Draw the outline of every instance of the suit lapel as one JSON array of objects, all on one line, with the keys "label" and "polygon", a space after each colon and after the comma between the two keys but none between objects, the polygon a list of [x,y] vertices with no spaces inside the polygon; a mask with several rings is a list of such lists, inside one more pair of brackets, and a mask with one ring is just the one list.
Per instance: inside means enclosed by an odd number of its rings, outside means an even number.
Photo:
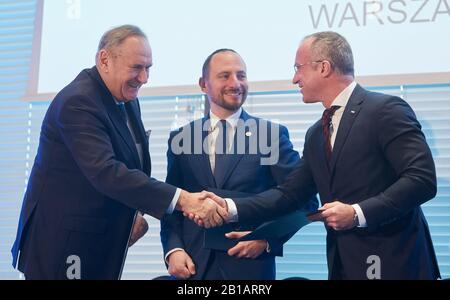
[{"label": "suit lapel", "polygon": [[134,141],[132,137],[129,129],[126,123],[121,116],[119,110],[116,105],[113,98],[109,98],[110,102],[106,98],[104,102],[107,106],[107,111],[114,125],[118,131],[120,135],[129,149],[133,154],[133,159],[136,166],[140,166],[139,158]]},{"label": "suit lapel", "polygon": [[[243,110],[240,117],[240,122],[238,122],[238,126],[235,133],[233,142],[234,154],[229,154],[224,157],[224,167],[216,170],[216,174],[215,178],[216,180],[217,188],[223,188],[223,187],[231,175],[238,164],[244,156],[245,153],[249,153],[249,137],[247,136],[247,132],[252,132],[255,134],[257,134],[254,127],[242,128],[242,127],[249,118],[249,115]],[[237,153],[237,147],[238,139],[245,139],[245,149],[244,153]],[[245,137],[239,137],[238,134],[243,132]],[[244,132],[244,128],[246,131]]]},{"label": "suit lapel", "polygon": [[323,130],[320,121],[318,122],[320,123],[316,123],[317,129],[315,130],[315,134],[311,135],[311,143],[310,141],[312,148],[311,153],[314,153],[314,155],[318,155],[319,157],[318,159],[313,161],[318,162],[320,170],[324,170],[325,174],[329,174],[330,170],[330,165],[327,159],[325,149],[324,139],[323,134]]},{"label": "suit lapel", "polygon": [[361,108],[361,104],[364,100],[365,90],[357,84],[346,106],[340,122],[332,153],[330,165],[331,174],[333,174],[336,163],[341,151],[344,144],[353,125],[355,120],[358,115]]},{"label": "suit lapel", "polygon": [[149,144],[148,139],[145,132],[145,129],[141,120],[140,116],[138,99],[126,103],[126,107],[127,111],[130,121],[131,125],[134,129],[134,133],[136,136],[137,140],[141,143],[143,159],[143,163],[142,170],[149,176],[151,172],[151,164],[149,150]]},{"label": "suit lapel", "polygon": [[217,188],[212,171],[208,153],[204,152],[203,145],[206,145],[208,148],[208,140],[207,142],[209,131],[207,130],[203,130],[203,128],[208,129],[211,127],[207,124],[205,125],[206,122],[209,122],[209,116],[206,116],[200,120],[201,124],[202,142],[202,149],[201,154],[196,154],[194,151],[194,144],[195,140],[194,136],[194,132],[200,129],[195,129],[198,121],[195,121],[190,129],[191,131],[191,141],[189,141],[191,144],[191,153],[193,154],[187,156],[190,164],[193,171],[194,176],[196,176],[198,182],[203,182],[207,181],[207,186]]},{"label": "suit lapel", "polygon": [[92,67],[88,72],[89,76],[93,78],[102,88],[102,100],[108,114],[114,126],[117,130],[122,138],[129,149],[133,154],[134,162],[136,166],[140,166],[139,158],[134,141],[126,123],[123,119],[111,93],[109,91],[102,79],[96,67]]}]

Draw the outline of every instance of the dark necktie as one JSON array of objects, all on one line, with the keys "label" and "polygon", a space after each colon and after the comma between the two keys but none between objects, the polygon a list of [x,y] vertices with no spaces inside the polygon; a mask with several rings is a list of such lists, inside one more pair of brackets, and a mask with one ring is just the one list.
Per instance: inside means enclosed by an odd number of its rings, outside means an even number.
[{"label": "dark necktie", "polygon": [[117,106],[119,109],[121,116],[125,122],[126,124],[127,122],[127,114],[126,110],[125,105],[124,103],[121,103],[117,104]]},{"label": "dark necktie", "polygon": [[128,114],[126,110],[125,103],[122,102],[117,104],[118,110],[119,108],[120,115],[124,121],[129,132],[133,142],[134,142],[139,159],[140,164],[139,168],[142,168],[143,163],[144,159],[142,152],[142,142],[139,133],[138,135],[138,130],[134,128],[133,122],[128,122]]},{"label": "dark necktie", "polygon": [[331,121],[332,117],[337,109],[339,109],[339,106],[333,106],[324,111],[322,117],[322,125],[324,141],[325,149],[326,156],[328,161],[330,161],[332,152],[331,139],[330,129]]},{"label": "dark necktie", "polygon": [[229,147],[228,131],[230,130],[230,124],[225,120],[220,120],[217,125],[219,130],[215,145],[215,162],[214,175],[216,176],[225,170],[225,156]]}]

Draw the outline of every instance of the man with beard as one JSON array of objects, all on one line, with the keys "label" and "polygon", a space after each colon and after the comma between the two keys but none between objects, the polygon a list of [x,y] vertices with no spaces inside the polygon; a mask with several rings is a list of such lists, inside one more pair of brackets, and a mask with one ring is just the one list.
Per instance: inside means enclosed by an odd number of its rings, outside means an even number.
[{"label": "man with beard", "polygon": [[[167,182],[193,192],[197,191],[208,190],[225,197],[232,197],[233,193],[256,194],[281,183],[299,161],[299,155],[292,147],[286,127],[251,116],[241,108],[247,98],[248,88],[246,66],[239,54],[230,49],[219,49],[211,54],[205,61],[199,83],[202,90],[207,96],[210,106],[210,113],[202,119],[197,120],[171,133],[169,141]],[[264,280],[275,279],[275,255],[282,255],[282,245],[296,232],[290,232],[273,240],[258,240],[235,243],[224,249],[212,248],[208,246],[208,232],[180,214],[166,215],[161,221],[161,239],[169,273],[174,277],[180,279],[193,279],[234,280],[249,279]],[[256,227],[244,227],[242,224],[231,229],[227,236],[231,240],[241,237]],[[269,145],[276,158],[268,163],[264,163],[267,153],[263,154],[260,147]],[[201,151],[195,151],[195,146],[203,145]],[[201,136],[198,141],[194,136]]]}]

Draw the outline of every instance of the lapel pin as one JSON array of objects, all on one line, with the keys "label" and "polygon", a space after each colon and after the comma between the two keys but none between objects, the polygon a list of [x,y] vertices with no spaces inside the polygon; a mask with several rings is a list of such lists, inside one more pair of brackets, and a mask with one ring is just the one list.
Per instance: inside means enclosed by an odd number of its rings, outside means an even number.
[{"label": "lapel pin", "polygon": [[252,132],[248,131],[244,134],[248,137],[251,137],[252,136]]},{"label": "lapel pin", "polygon": [[355,111],[353,110],[350,111],[352,112],[350,113],[355,114]]}]

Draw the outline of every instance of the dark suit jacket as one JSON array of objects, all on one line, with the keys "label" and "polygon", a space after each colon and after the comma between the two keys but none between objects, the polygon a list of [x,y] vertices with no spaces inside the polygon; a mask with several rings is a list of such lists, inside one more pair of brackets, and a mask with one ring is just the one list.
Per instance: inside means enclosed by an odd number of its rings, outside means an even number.
[{"label": "dark suit jacket", "polygon": [[367,279],[367,271],[371,264],[367,259],[372,255],[377,255],[381,262],[381,279],[434,279],[440,276],[427,223],[419,206],[436,195],[436,181],[435,168],[431,153],[414,112],[406,102],[397,97],[367,91],[357,85],[348,102],[339,126],[330,164],[327,164],[320,121],[314,124],[306,134],[303,156],[301,163],[282,185],[276,189],[268,191],[253,199],[236,199],[239,219],[249,221],[266,219],[295,208],[312,194],[319,192],[322,204],[338,199],[347,204],[359,203],[367,222],[368,228],[356,228],[346,231],[337,231],[327,228],[327,257],[330,278]]},{"label": "dark suit jacket", "polygon": [[76,79],[61,91],[52,102],[43,121],[38,152],[30,177],[21,212],[16,240],[12,249],[14,267],[16,265],[19,250],[21,250],[19,268],[28,279],[65,279],[67,268],[71,266],[66,261],[69,255],[77,255],[81,261],[81,279],[119,279],[127,249],[127,245],[136,210],[144,212],[158,218],[164,214],[175,193],[176,188],[168,184],[150,178],[151,166],[147,139],[141,119],[138,100],[126,103],[126,108],[137,138],[142,141],[144,166],[141,166],[134,141],[116,103],[95,67],[81,72]]},{"label": "dark suit jacket", "polygon": [[[202,128],[209,116],[191,123],[177,131],[172,132],[169,141],[167,182],[176,185],[193,192],[199,192],[211,188],[256,194],[282,183],[285,178],[299,161],[299,155],[292,147],[286,127],[280,125],[280,132],[276,137],[279,141],[279,161],[273,165],[260,165],[260,159],[265,156],[258,150],[256,154],[239,154],[227,156],[227,169],[216,170],[216,180],[212,173],[208,154],[203,151],[198,154],[173,154],[172,142],[177,134],[190,132],[195,144],[201,146],[207,136],[207,132],[203,130],[203,135],[199,141],[194,140],[194,128]],[[265,253],[256,259],[240,259],[228,256],[225,251],[213,250],[203,248],[204,238],[204,230],[193,222],[185,218],[180,214],[174,214],[161,219],[161,239],[165,255],[174,248],[183,248],[192,258],[196,266],[196,274],[190,279],[204,279],[206,272],[212,272],[207,269],[208,260],[214,255],[214,263],[219,264],[213,268],[222,274],[219,278],[217,274],[210,274],[208,278],[243,279],[275,279],[275,254],[282,254],[282,244],[296,232],[277,241],[269,241],[270,245],[273,250],[270,254]],[[260,119],[250,116],[244,110],[240,117],[242,121],[254,120],[254,126],[247,129],[256,137],[260,129]],[[246,136],[246,153],[249,153],[249,137]],[[235,146],[239,134],[246,134],[238,129],[235,136]],[[255,227],[245,227],[245,229],[251,230]],[[192,149],[191,153],[194,153],[191,146],[184,149]],[[213,269],[210,261],[208,268]],[[268,131],[269,142],[271,135]],[[275,144],[275,140],[270,141]]]}]

